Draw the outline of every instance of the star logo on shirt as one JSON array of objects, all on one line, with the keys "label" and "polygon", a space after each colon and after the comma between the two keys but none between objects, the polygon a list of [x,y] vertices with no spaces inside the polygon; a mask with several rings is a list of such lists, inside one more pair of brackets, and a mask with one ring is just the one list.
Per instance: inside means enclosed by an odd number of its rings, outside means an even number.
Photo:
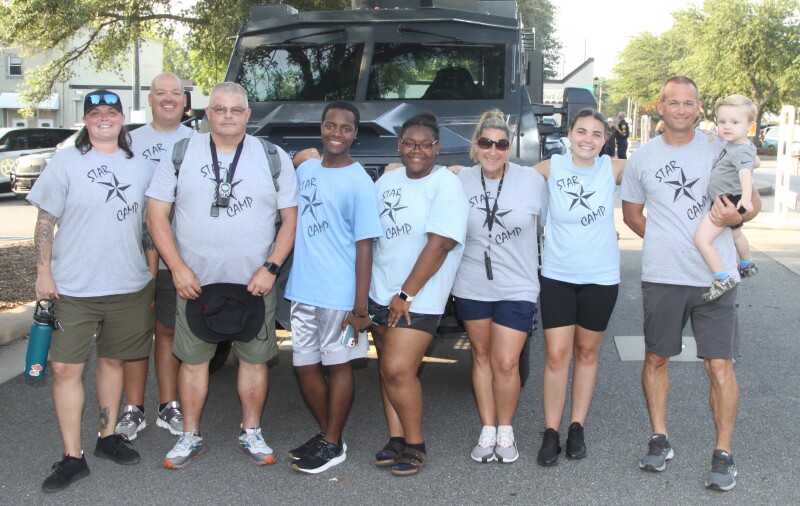
[{"label": "star logo on shirt", "polygon": [[383,201],[385,208],[380,214],[380,218],[386,215],[396,224],[396,220],[395,216],[398,211],[407,208],[407,206],[400,206],[400,197],[398,197],[396,202],[392,203],[391,201],[385,200]]},{"label": "star logo on shirt", "polygon": [[499,209],[495,213],[487,212],[486,208],[477,207],[477,210],[485,215],[485,220],[482,228],[487,228],[492,229],[495,223],[504,229],[507,229],[504,223],[502,218],[507,215],[511,212],[511,210]]},{"label": "star logo on shirt", "polygon": [[673,188],[675,192],[674,195],[673,202],[676,202],[680,197],[685,196],[696,202],[697,202],[693,194],[692,188],[699,180],[699,178],[687,179],[684,173],[683,169],[681,169],[679,179],[671,181],[665,181],[666,184]]},{"label": "star logo on shirt", "polygon": [[572,192],[564,191],[568,195],[573,199],[570,206],[569,210],[571,210],[578,205],[580,205],[591,211],[591,208],[588,204],[588,199],[596,193],[595,191],[587,192],[586,193],[582,185],[578,192]]},{"label": "star logo on shirt", "polygon": [[302,199],[304,200],[303,209],[301,216],[310,213],[314,219],[318,221],[316,214],[316,208],[324,203],[317,199],[317,190],[315,189],[311,196],[301,195]]},{"label": "star logo on shirt", "polygon": [[123,192],[132,186],[129,184],[120,183],[116,177],[116,176],[112,174],[112,182],[100,182],[98,183],[108,188],[108,191],[106,199],[106,203],[110,201],[113,198],[118,198],[127,204],[127,201]]}]

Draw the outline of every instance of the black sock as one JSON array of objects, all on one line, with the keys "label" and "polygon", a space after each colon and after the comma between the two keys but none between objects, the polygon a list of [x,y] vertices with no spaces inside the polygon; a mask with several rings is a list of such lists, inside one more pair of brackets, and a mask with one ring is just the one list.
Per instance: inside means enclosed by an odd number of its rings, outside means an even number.
[{"label": "black sock", "polygon": [[158,411],[160,412],[164,410],[164,408],[170,403],[161,403],[160,405],[159,403]]},{"label": "black sock", "polygon": [[145,409],[143,405],[136,405],[136,406],[144,415]]},{"label": "black sock", "polygon": [[404,447],[406,444],[406,442],[404,437],[390,437],[389,441],[392,442],[396,442],[402,444]]},{"label": "black sock", "polygon": [[424,442],[423,442],[419,444],[411,444],[407,443],[406,442],[405,447],[409,449],[412,449],[426,453],[426,447]]}]

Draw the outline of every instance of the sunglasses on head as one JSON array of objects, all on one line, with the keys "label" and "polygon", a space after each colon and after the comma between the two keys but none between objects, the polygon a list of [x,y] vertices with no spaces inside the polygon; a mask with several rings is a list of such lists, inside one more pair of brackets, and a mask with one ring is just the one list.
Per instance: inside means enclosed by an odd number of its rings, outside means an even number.
[{"label": "sunglasses on head", "polygon": [[509,149],[510,145],[510,141],[507,139],[494,140],[483,137],[481,137],[476,140],[476,144],[482,149],[489,150],[494,144],[499,151],[505,151]]},{"label": "sunglasses on head", "polygon": [[119,97],[115,94],[108,93],[110,94],[91,94],[87,96],[88,100],[91,105],[99,105],[103,104],[110,105],[116,105],[119,101]]}]

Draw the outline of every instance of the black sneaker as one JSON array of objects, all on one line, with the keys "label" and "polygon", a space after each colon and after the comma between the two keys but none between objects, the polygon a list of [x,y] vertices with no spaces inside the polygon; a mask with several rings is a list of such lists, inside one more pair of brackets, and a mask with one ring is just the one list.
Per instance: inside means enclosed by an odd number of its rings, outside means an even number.
[{"label": "black sneaker", "polygon": [[714,449],[712,458],[712,469],[708,476],[705,484],[708,489],[719,491],[728,491],[733,489],[736,485],[737,470],[731,454],[723,450]]},{"label": "black sneaker", "polygon": [[639,464],[639,468],[646,471],[655,472],[661,472],[665,470],[667,466],[667,461],[671,460],[674,456],[674,452],[665,434],[653,434],[648,444],[648,453],[641,458]]},{"label": "black sneaker", "polygon": [[560,436],[558,432],[550,427],[540,434],[543,436],[543,440],[537,456],[537,463],[540,465],[549,467],[557,464],[558,455],[561,451],[560,442]]},{"label": "black sneaker", "polygon": [[584,437],[584,428],[579,422],[573,422],[569,427],[568,432],[568,436],[566,444],[566,450],[565,454],[568,459],[581,459],[586,457],[586,449]]},{"label": "black sneaker", "polygon": [[89,475],[90,473],[84,454],[79,458],[64,455],[62,460],[53,464],[52,468],[53,472],[43,483],[42,488],[43,491],[49,493],[60,491],[68,487],[71,483]]},{"label": "black sneaker", "polygon": [[309,474],[318,474],[346,460],[346,452],[343,444],[334,445],[321,438],[305,455],[291,464],[291,468],[296,471]]},{"label": "black sneaker", "polygon": [[139,453],[127,446],[130,442],[126,437],[120,434],[114,434],[104,437],[98,437],[94,453],[95,457],[111,460],[118,464],[125,465],[130,465],[139,463],[140,459]]},{"label": "black sneaker", "polygon": [[310,449],[314,447],[318,441],[324,438],[324,433],[320,432],[307,441],[301,445],[293,449],[289,450],[288,455],[290,460],[294,461],[298,460],[307,453]]}]

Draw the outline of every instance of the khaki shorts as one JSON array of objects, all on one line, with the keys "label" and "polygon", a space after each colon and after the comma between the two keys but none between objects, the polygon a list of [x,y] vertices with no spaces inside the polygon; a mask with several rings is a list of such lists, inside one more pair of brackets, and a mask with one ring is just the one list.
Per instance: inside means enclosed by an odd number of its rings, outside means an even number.
[{"label": "khaki shorts", "polygon": [[[275,331],[276,291],[274,290],[264,297],[265,311],[265,324],[254,339],[248,342],[232,341],[232,348],[241,361],[253,364],[262,364],[268,362],[278,354],[278,350]],[[187,364],[196,365],[210,361],[217,349],[217,344],[205,342],[194,335],[190,329],[186,320],[186,300],[178,296],[176,305],[175,334],[173,352],[176,357]]]},{"label": "khaki shorts", "polygon": [[55,315],[61,323],[63,330],[53,330],[50,354],[51,361],[72,364],[80,364],[86,362],[93,337],[95,338],[97,357],[127,360],[136,360],[149,356],[153,341],[155,280],[151,280],[142,290],[134,293],[92,297],[77,297],[62,295],[54,301]]}]

